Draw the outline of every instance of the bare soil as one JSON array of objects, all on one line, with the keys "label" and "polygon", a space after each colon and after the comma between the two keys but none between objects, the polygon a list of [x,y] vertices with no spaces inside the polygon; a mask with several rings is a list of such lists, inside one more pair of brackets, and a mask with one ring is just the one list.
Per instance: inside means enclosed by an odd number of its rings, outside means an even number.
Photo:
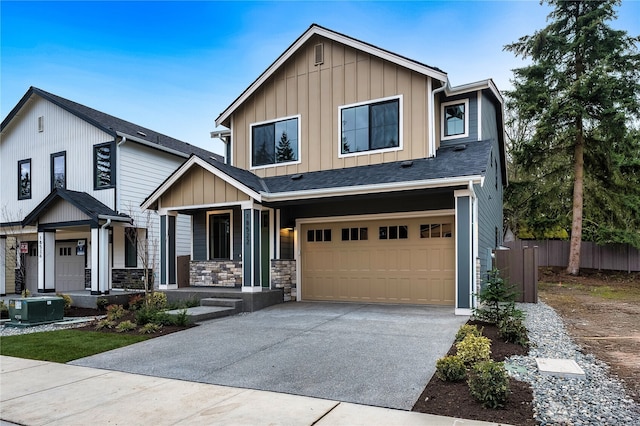
[{"label": "bare soil", "polygon": [[630,397],[640,404],[640,273],[633,273],[587,270],[582,270],[578,276],[571,276],[559,268],[539,268],[539,299],[551,306],[563,319],[569,333],[582,348],[584,353],[591,353],[611,367],[611,372],[621,379]]}]

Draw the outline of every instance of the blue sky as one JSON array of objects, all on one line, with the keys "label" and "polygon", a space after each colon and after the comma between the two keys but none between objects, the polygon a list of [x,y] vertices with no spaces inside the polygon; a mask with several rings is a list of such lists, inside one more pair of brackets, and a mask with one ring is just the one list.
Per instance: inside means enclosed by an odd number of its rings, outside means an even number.
[{"label": "blue sky", "polygon": [[[490,78],[503,90],[510,88],[511,69],[525,64],[503,49],[504,45],[545,26],[550,8],[535,1],[507,1],[323,2],[284,1],[278,2],[237,1],[233,2],[193,1],[83,2],[29,1],[11,2],[2,0],[0,4],[0,115],[4,118],[31,85],[179,139],[222,153],[222,145],[209,137],[215,118],[299,36],[314,23],[444,70],[454,86]],[[626,0],[618,10],[619,19],[611,25],[635,35],[640,34],[640,0]]]}]

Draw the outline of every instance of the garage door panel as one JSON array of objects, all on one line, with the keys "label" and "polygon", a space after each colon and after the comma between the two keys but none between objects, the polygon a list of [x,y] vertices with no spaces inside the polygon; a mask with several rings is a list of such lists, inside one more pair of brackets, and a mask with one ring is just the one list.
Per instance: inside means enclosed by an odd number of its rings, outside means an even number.
[{"label": "garage door panel", "polygon": [[[427,238],[422,237],[421,226],[430,223],[444,223],[453,224],[453,217],[357,221],[357,228],[368,228],[366,240],[342,240],[342,230],[356,227],[353,222],[330,224],[305,224],[302,228],[302,265],[301,282],[302,298],[306,300],[330,300],[397,303],[452,304],[455,296],[454,279],[454,238],[431,238],[427,231]],[[325,229],[332,228],[333,241],[311,242],[305,241],[308,230]],[[379,227],[398,227],[397,231],[389,231],[385,234],[396,239],[380,240]],[[364,233],[347,232],[349,238],[356,238]],[[406,227],[408,232],[399,232],[400,227]],[[441,229],[438,225],[426,229]]]}]

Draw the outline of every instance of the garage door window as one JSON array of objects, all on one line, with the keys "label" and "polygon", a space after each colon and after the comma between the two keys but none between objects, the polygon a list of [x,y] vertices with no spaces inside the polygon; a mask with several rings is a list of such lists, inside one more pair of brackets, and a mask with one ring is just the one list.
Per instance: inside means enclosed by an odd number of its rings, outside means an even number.
[{"label": "garage door window", "polygon": [[379,239],[382,240],[408,239],[408,225],[400,225],[398,226],[387,226],[379,227]]},{"label": "garage door window", "polygon": [[368,228],[365,227],[361,228],[354,227],[352,228],[342,228],[342,241],[349,241],[368,240]]},{"label": "garage door window", "polygon": [[331,242],[331,229],[318,229],[316,230],[307,230],[307,242]]},{"label": "garage door window", "polygon": [[420,238],[452,238],[452,224],[424,224],[420,226]]}]

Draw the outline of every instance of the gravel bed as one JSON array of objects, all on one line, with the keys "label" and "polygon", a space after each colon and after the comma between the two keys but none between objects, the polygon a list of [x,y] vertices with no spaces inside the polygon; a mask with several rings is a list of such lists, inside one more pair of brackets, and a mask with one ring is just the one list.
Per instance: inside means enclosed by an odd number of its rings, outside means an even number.
[{"label": "gravel bed", "polygon": [[82,317],[66,318],[63,322],[53,323],[29,327],[12,327],[4,325],[0,327],[0,337],[49,331],[81,327],[85,326],[88,323],[99,317]]},{"label": "gravel bed", "polygon": [[[534,396],[534,412],[537,421],[543,425],[624,425],[640,424],[640,406],[628,397],[620,381],[609,373],[608,365],[598,360],[591,354],[584,354],[568,335],[561,317],[550,307],[542,302],[535,304],[518,304],[518,308],[526,313],[525,323],[532,346],[527,356],[514,356],[505,361],[516,369],[509,368],[511,376],[531,384]],[[535,358],[558,358],[574,360],[585,372],[587,379],[563,378],[539,374]]]}]

